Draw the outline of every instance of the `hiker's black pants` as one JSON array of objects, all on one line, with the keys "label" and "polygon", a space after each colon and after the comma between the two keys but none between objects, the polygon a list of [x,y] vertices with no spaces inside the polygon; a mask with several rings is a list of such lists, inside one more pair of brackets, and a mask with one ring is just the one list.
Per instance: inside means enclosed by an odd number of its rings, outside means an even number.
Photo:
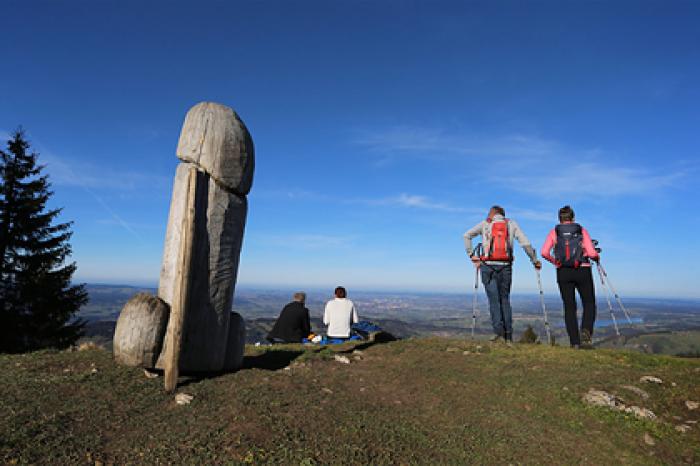
[{"label": "hiker's black pants", "polygon": [[581,326],[581,330],[587,330],[592,337],[593,329],[596,316],[596,311],[595,290],[593,280],[592,267],[566,268],[562,267],[557,270],[557,281],[564,306],[564,316],[567,332],[569,336],[571,345],[578,345],[581,343],[577,316],[577,306],[575,292],[577,289],[583,305],[583,313]]}]

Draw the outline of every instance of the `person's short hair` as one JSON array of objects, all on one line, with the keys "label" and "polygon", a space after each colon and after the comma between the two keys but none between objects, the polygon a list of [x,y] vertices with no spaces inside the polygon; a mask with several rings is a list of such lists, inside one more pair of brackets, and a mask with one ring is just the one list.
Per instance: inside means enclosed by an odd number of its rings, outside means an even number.
[{"label": "person's short hair", "polygon": [[490,211],[494,211],[497,214],[501,214],[499,215],[505,216],[505,211],[503,207],[499,205],[495,205],[491,207]]},{"label": "person's short hair", "polygon": [[339,286],[337,287],[336,287],[334,292],[336,297],[339,298],[346,298],[347,294],[346,289],[343,287]]},{"label": "person's short hair", "polygon": [[293,300],[297,302],[304,303],[306,299],[306,293],[304,292],[295,292],[293,295]]},{"label": "person's short hair", "polygon": [[569,205],[565,205],[565,206],[559,209],[558,213],[559,221],[562,222],[569,221],[573,221],[575,217],[575,215],[574,211]]}]

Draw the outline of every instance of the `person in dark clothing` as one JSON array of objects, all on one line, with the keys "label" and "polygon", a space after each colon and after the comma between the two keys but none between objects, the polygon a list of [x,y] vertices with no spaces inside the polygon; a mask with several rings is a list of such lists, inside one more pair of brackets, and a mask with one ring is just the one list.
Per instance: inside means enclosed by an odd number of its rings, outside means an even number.
[{"label": "person in dark clothing", "polygon": [[293,295],[293,301],[284,307],[279,316],[272,329],[267,336],[267,340],[273,343],[300,343],[303,339],[308,337],[311,332],[310,318],[309,311],[305,306],[306,293],[298,292]]},{"label": "person in dark clothing", "polygon": [[[554,264],[557,269],[557,281],[564,306],[564,315],[567,332],[569,336],[571,347],[576,348],[583,347],[592,348],[592,338],[596,314],[595,290],[590,260],[599,261],[599,255],[587,230],[574,222],[575,216],[573,209],[567,205],[559,210],[559,224],[550,232],[542,248],[541,254],[547,260]],[[583,306],[583,313],[580,333],[577,316],[576,290],[578,290]],[[554,256],[551,255],[554,248]]]}]

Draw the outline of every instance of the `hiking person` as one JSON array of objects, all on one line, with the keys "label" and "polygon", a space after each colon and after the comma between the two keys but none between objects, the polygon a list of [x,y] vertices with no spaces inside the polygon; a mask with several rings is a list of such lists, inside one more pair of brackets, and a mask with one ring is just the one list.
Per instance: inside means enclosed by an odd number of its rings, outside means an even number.
[{"label": "hiking person", "polygon": [[346,288],[338,286],[334,292],[335,298],[327,302],[324,313],[323,322],[327,327],[327,334],[328,338],[339,339],[346,339],[350,337],[352,324],[358,323],[359,320],[357,312],[353,302],[347,298]]},{"label": "hiking person", "polygon": [[[494,342],[504,339],[508,344],[512,343],[512,310],[510,302],[510,295],[512,280],[513,244],[516,239],[530,259],[534,267],[539,270],[542,266],[529,240],[519,226],[514,220],[506,218],[504,208],[495,204],[489,211],[487,219],[479,223],[465,233],[464,237],[466,252],[476,267],[480,269],[482,281],[488,298],[490,315],[494,334],[490,340]],[[472,245],[472,239],[480,235],[482,239],[482,246],[477,252]]]},{"label": "hiking person", "polygon": [[273,343],[299,343],[310,335],[311,331],[310,318],[309,310],[305,306],[306,294],[303,292],[296,292],[293,296],[293,301],[287,304],[282,310],[272,329],[267,336],[267,340]]},{"label": "hiking person", "polygon": [[[568,204],[559,210],[558,215],[560,223],[550,231],[542,248],[541,256],[556,266],[557,281],[564,307],[564,316],[567,332],[569,336],[571,347],[576,348],[583,346],[588,348],[592,347],[592,338],[596,312],[595,290],[590,260],[598,262],[599,256],[587,230],[575,222],[575,211]],[[577,306],[575,294],[577,289],[583,305],[583,312],[580,333],[577,316]],[[551,255],[554,248],[554,256]]]}]

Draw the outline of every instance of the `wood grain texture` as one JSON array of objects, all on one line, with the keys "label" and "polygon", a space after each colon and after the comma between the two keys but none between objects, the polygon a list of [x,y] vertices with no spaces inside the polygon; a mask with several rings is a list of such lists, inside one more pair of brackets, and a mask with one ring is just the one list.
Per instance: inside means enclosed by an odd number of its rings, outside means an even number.
[{"label": "wood grain texture", "polygon": [[180,252],[176,275],[177,275],[178,290],[175,294],[172,304],[170,318],[168,324],[168,350],[165,357],[165,390],[171,392],[176,389],[179,372],[180,351],[182,342],[182,335],[189,305],[189,295],[191,266],[195,229],[195,199],[197,183],[197,171],[195,167],[190,167],[188,175],[186,209],[182,224],[183,239],[180,245]]},{"label": "wood grain texture", "polygon": [[235,112],[227,106],[210,102],[202,102],[191,108],[185,117],[177,148],[177,155],[183,161],[195,164],[212,177],[226,189],[238,195],[247,195],[252,186],[254,166],[254,151],[253,142],[247,128]]},{"label": "wood grain texture", "polygon": [[242,367],[244,358],[246,333],[245,322],[242,316],[236,312],[232,312],[231,315],[229,327],[229,335],[227,343],[227,348],[224,369],[226,371],[234,371],[238,370]]},{"label": "wood grain texture", "polygon": [[[247,213],[247,202],[245,197],[235,195],[224,189],[207,174],[198,171],[195,220],[195,243],[193,247],[191,294],[191,302],[185,327],[180,365],[181,371],[194,372],[216,372],[224,368],[229,335],[229,324]],[[187,173],[192,164],[182,162],[177,170],[175,179],[158,292],[158,297],[171,304],[177,291],[176,265],[182,236],[181,225],[185,207],[184,187],[187,181]],[[162,357],[157,367],[164,368]]]},{"label": "wood grain texture", "polygon": [[122,309],[117,322],[113,339],[113,353],[116,361],[127,366],[153,368],[160,354],[169,316],[169,306],[162,300],[152,295],[145,293],[139,293],[134,296],[126,303]]}]

